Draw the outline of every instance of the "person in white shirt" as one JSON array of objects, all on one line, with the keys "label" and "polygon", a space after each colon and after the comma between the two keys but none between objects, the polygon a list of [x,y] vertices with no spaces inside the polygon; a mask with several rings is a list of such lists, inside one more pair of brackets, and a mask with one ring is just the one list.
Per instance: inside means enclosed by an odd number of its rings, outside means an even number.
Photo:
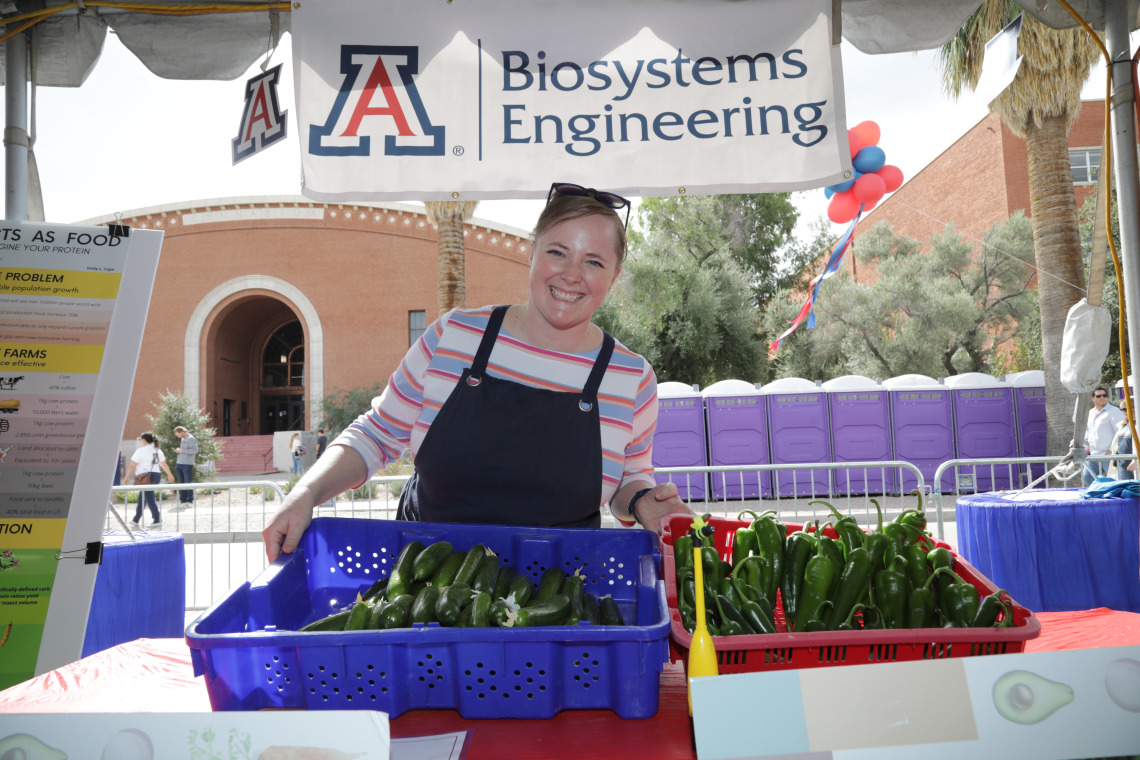
[{"label": "person in white shirt", "polygon": [[[1128,457],[1117,461],[1117,480],[1137,480],[1136,460],[1131,458],[1134,453],[1132,432],[1127,417],[1117,424],[1115,436],[1111,446],[1113,452]],[[1127,412],[1127,399],[1121,399],[1120,406],[1122,412]]]},{"label": "person in white shirt", "polygon": [[[1094,456],[1109,453],[1120,421],[1124,419],[1124,415],[1119,408],[1108,403],[1108,391],[1103,387],[1097,387],[1092,394],[1093,407],[1089,412],[1086,428],[1085,443],[1087,454]],[[1086,487],[1092,483],[1096,477],[1105,474],[1110,462],[1104,461],[1085,462],[1082,481]]]}]

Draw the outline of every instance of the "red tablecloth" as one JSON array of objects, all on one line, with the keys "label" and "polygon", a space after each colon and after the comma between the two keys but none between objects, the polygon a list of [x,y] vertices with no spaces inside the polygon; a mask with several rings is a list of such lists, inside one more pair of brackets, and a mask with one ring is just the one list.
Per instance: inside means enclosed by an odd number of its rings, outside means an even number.
[{"label": "red tablecloth", "polygon": [[[466,720],[451,710],[413,710],[391,721],[392,737],[407,737],[461,730],[473,731],[468,759],[532,757],[605,758],[626,755],[666,758],[695,758],[687,709],[684,673],[680,664],[669,664],[662,675],[659,711],[652,719],[624,721],[611,711],[565,711],[549,720]],[[203,680],[193,676],[189,650],[182,639],[142,639],[106,650],[0,692],[0,712],[207,712],[211,709]],[[1026,652],[1117,646],[1140,645],[1140,614],[1100,609],[1077,612],[1037,613],[1043,629],[1040,636],[1027,642]]]}]

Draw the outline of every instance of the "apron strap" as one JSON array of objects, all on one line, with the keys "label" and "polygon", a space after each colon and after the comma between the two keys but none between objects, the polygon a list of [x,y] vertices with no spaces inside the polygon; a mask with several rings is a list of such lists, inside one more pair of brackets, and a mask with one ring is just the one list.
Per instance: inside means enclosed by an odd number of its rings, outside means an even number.
[{"label": "apron strap", "polygon": [[603,379],[615,346],[615,340],[609,333],[603,330],[604,336],[603,343],[584,388],[579,404],[581,411],[590,411],[596,402],[598,390]]},{"label": "apron strap", "polygon": [[478,386],[486,369],[487,364],[509,305],[502,305],[494,307],[485,331],[478,348],[467,378],[468,385]]}]

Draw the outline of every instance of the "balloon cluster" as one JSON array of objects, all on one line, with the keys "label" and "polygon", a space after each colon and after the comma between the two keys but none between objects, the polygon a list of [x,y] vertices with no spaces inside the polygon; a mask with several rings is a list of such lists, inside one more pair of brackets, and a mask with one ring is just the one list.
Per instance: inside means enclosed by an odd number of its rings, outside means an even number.
[{"label": "balloon cluster", "polygon": [[903,182],[903,174],[898,167],[886,164],[885,152],[877,144],[880,137],[880,128],[874,121],[863,121],[847,131],[854,174],[851,179],[825,188],[825,194],[829,198],[828,215],[832,222],[840,224],[852,221],[861,210],[865,212],[871,210],[886,193],[894,192]]}]

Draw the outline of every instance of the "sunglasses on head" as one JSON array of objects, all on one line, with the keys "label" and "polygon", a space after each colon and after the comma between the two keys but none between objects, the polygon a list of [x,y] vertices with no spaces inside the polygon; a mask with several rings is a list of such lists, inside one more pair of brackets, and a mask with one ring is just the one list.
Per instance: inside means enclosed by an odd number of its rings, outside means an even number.
[{"label": "sunglasses on head", "polygon": [[616,211],[622,208],[626,209],[624,225],[628,229],[628,220],[631,204],[629,200],[617,194],[605,191],[599,191],[593,188],[587,188],[576,184],[554,182],[551,186],[547,200],[547,205],[555,196],[580,197],[584,196],[592,198],[602,204]]}]

